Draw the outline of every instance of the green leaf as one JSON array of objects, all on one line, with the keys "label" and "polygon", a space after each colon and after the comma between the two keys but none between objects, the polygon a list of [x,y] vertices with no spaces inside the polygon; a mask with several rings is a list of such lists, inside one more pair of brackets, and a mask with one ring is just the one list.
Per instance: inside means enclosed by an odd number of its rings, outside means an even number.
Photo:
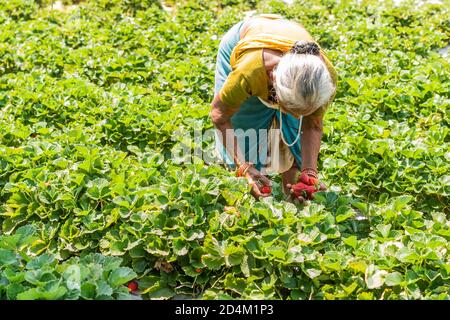
[{"label": "green leaf", "polygon": [[359,286],[357,282],[355,282],[351,283],[351,284],[347,286],[343,285],[342,286],[344,290],[347,295],[351,295],[358,287]]},{"label": "green leaf", "polygon": [[10,265],[12,265],[18,263],[18,261],[16,255],[13,251],[2,249],[0,249],[0,266],[4,267]]},{"label": "green leaf", "polygon": [[240,265],[243,260],[245,252],[243,248],[231,246],[227,246],[224,251],[224,256],[226,265],[229,266]]},{"label": "green leaf", "polygon": [[96,285],[92,283],[88,282],[81,284],[81,290],[80,294],[83,299],[91,300],[95,298],[96,296]]},{"label": "green leaf", "polygon": [[90,183],[87,184],[88,189],[87,190],[87,194],[93,199],[97,200],[102,199],[109,195],[110,191],[109,186],[109,181],[103,178],[99,178],[88,182]]},{"label": "green leaf", "polygon": [[286,258],[286,249],[282,248],[284,247],[276,246],[271,246],[267,248],[266,249],[267,253],[271,256],[276,259],[285,260]]},{"label": "green leaf", "polygon": [[[184,291],[196,299],[412,299],[417,300],[450,299],[448,253],[450,236],[447,200],[450,192],[448,101],[448,5],[424,1],[419,5],[386,1],[297,1],[292,6],[279,1],[181,1],[170,14],[155,0],[135,1],[64,1],[64,13],[51,8],[51,1],[12,0],[0,2],[0,197],[0,298],[71,299],[89,299],[131,299],[125,283],[114,286],[107,280],[123,266],[139,274],[140,289],[152,288],[144,297],[167,298],[172,292]],[[329,190],[315,193],[315,199],[301,204],[284,200],[281,174],[268,174],[273,183],[272,196],[255,201],[246,178],[238,178],[213,154],[216,148],[215,128],[209,116],[215,58],[220,38],[246,11],[253,10],[277,13],[307,25],[337,70],[339,84],[326,118],[331,125],[324,125],[319,158],[320,175]],[[264,145],[245,139],[249,148],[264,152]],[[174,268],[170,273],[164,272],[163,261]],[[68,4],[81,2],[74,11]]]},{"label": "green leaf", "polygon": [[77,265],[71,265],[64,271],[63,276],[66,280],[66,285],[69,290],[80,290],[81,288],[81,278],[80,267]]},{"label": "green leaf", "polygon": [[112,271],[111,272],[108,279],[108,283],[113,287],[121,285],[127,283],[137,277],[137,275],[132,269],[125,267],[121,267]]},{"label": "green leaf", "polygon": [[26,267],[30,270],[34,270],[41,269],[45,267],[51,267],[56,264],[55,256],[50,254],[45,253],[35,258],[28,263]]},{"label": "green leaf", "polygon": [[223,266],[225,265],[225,259],[222,257],[215,255],[210,254],[206,254],[202,256],[202,261],[208,269],[214,270],[218,270],[219,269]]},{"label": "green leaf", "polygon": [[243,294],[243,293],[247,286],[247,283],[245,279],[241,278],[236,278],[235,276],[231,274],[227,274],[225,278],[224,284],[226,289],[231,290],[239,294]]},{"label": "green leaf", "polygon": [[222,190],[221,194],[224,198],[229,206],[234,206],[238,200],[242,199],[243,196],[241,192],[237,192],[230,189],[226,189]]},{"label": "green leaf", "polygon": [[339,207],[336,212],[336,222],[339,223],[344,221],[351,217],[353,217],[355,214],[354,210],[351,208],[345,206],[343,207]]},{"label": "green leaf", "polygon": [[402,275],[398,272],[394,272],[386,274],[385,279],[385,284],[388,286],[396,286],[402,284],[403,280],[403,279]]},{"label": "green leaf", "polygon": [[375,289],[380,287],[384,284],[385,280],[385,278],[388,273],[386,270],[379,270],[376,266],[372,265],[371,265],[366,269],[365,280],[368,289]]},{"label": "green leaf", "polygon": [[166,300],[172,298],[175,294],[175,293],[172,289],[168,288],[160,288],[156,290],[148,295],[150,299],[161,300]]},{"label": "green leaf", "polygon": [[305,256],[302,251],[302,247],[300,246],[294,246],[290,248],[289,248],[287,253],[286,256],[287,262],[292,263],[303,263],[305,260]]},{"label": "green leaf", "polygon": [[377,226],[377,229],[381,234],[383,238],[388,238],[389,236],[390,231],[392,226],[390,225],[392,224],[384,225],[381,224]]},{"label": "green leaf", "polygon": [[395,255],[398,260],[404,263],[412,263],[419,259],[419,257],[415,252],[414,250],[406,247],[403,247],[397,251],[396,255]]},{"label": "green leaf", "polygon": [[17,299],[17,295],[25,291],[25,287],[22,284],[18,283],[10,283],[6,288],[6,295],[8,300],[15,300]]},{"label": "green leaf", "polygon": [[36,227],[32,225],[26,225],[20,227],[16,230],[15,235],[19,236],[19,238],[17,242],[17,247],[22,247],[30,244],[38,238],[36,236],[35,238],[36,231]]},{"label": "green leaf", "polygon": [[309,268],[304,270],[305,273],[309,278],[313,279],[319,276],[322,272],[320,269]]},{"label": "green leaf", "polygon": [[40,292],[37,288],[32,288],[30,289],[25,291],[18,294],[17,296],[17,300],[37,300],[42,298],[42,296]]},{"label": "green leaf", "polygon": [[6,268],[3,272],[4,276],[5,275],[9,282],[15,282],[19,283],[25,280],[25,274],[26,273],[17,271],[16,268],[12,267],[14,268]]},{"label": "green leaf", "polygon": [[354,249],[356,249],[357,245],[357,237],[355,236],[350,236],[346,238],[342,238],[343,242],[348,245]]},{"label": "green leaf", "polygon": [[17,300],[56,300],[61,299],[63,298],[67,291],[65,288],[57,285],[52,285],[51,287],[46,289],[38,288],[32,288],[26,291],[22,292],[17,295]]},{"label": "green leaf", "polygon": [[345,79],[345,80],[353,90],[357,92],[359,87],[359,83],[355,80],[350,78],[349,78]]},{"label": "green leaf", "polygon": [[105,297],[111,297],[113,293],[113,289],[106,281],[102,280],[100,280],[97,284],[96,292],[97,298],[100,298],[105,299]]},{"label": "green leaf", "polygon": [[185,241],[179,239],[175,239],[173,242],[173,250],[175,254],[179,256],[183,256],[187,254],[189,251],[187,244]]},{"label": "green leaf", "polygon": [[247,277],[250,277],[250,273],[249,262],[248,264],[249,257],[248,255],[244,255],[242,261],[241,266],[241,270],[243,274]]},{"label": "green leaf", "polygon": [[398,197],[393,200],[394,210],[398,211],[402,210],[405,206],[413,200],[413,197],[409,195],[404,195]]}]

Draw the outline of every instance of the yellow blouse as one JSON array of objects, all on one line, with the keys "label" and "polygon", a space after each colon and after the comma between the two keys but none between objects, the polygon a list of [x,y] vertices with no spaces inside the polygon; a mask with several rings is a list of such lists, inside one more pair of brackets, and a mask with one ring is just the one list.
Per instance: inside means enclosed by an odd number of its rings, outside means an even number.
[{"label": "yellow blouse", "polygon": [[[245,31],[241,39],[231,53],[230,63],[232,70],[219,93],[220,100],[232,109],[238,108],[245,100],[251,96],[256,96],[268,102],[268,89],[269,81],[263,60],[263,49],[265,48],[286,52],[299,40],[314,41],[307,31],[299,24],[291,21],[283,20],[281,16],[277,15],[260,15],[249,22]],[[326,64],[331,76],[333,82],[336,86],[337,80],[337,75],[333,66],[321,48],[321,55]],[[328,105],[316,111],[315,115],[323,113],[332,100],[331,98]]]}]

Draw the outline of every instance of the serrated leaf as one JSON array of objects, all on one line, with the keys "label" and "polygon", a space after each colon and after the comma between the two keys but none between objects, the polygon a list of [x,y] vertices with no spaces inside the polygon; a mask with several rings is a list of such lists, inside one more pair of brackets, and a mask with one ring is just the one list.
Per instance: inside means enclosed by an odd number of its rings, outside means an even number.
[{"label": "serrated leaf", "polygon": [[388,286],[395,286],[400,285],[403,281],[403,279],[402,275],[398,272],[393,272],[385,275],[385,284]]},{"label": "serrated leaf", "polygon": [[16,264],[18,261],[16,257],[16,255],[13,251],[9,250],[1,249],[0,247],[0,265],[2,266],[6,266],[14,264]]},{"label": "serrated leaf", "polygon": [[353,248],[354,249],[356,249],[357,245],[357,237],[355,236],[350,236],[346,238],[342,238],[342,241],[346,244]]},{"label": "serrated leaf", "polygon": [[127,283],[137,277],[137,275],[132,269],[125,267],[121,267],[119,268],[111,271],[111,272],[108,278],[108,283],[112,286],[118,286]]}]

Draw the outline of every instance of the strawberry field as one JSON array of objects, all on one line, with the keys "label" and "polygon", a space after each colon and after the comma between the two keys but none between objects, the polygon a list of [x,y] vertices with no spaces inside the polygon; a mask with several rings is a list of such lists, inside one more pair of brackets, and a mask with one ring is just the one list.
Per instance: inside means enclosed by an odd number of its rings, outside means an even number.
[{"label": "strawberry field", "polygon": [[[52,1],[0,0],[0,299],[129,299],[136,295],[144,299],[354,299],[450,299],[450,227],[449,58],[444,48],[449,44],[450,29],[449,2],[405,1],[323,1],[227,0],[196,1],[118,0],[65,1],[57,8]],[[214,145],[213,138],[196,139],[195,131],[205,132],[213,127],[209,114],[213,93],[216,52],[222,35],[236,22],[253,13],[277,13],[302,23],[318,41],[336,67],[339,77],[337,95],[325,118],[319,162],[320,179],[329,187],[327,192],[318,192],[314,200],[304,204],[291,203],[282,195],[279,175],[269,177],[274,181],[273,196],[257,201],[250,195],[247,182],[219,164],[206,163],[195,152],[184,154],[183,159],[173,159],[174,149],[211,150]],[[132,294],[126,285],[134,279],[133,290]]]}]

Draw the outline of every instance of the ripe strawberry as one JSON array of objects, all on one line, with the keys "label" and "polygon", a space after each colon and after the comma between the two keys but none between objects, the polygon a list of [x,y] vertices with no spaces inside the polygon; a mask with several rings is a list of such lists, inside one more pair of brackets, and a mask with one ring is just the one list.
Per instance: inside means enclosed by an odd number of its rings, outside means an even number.
[{"label": "ripe strawberry", "polygon": [[272,191],[271,187],[266,185],[261,188],[261,192],[265,194],[270,194]]},{"label": "ripe strawberry", "polygon": [[133,280],[134,281],[130,281],[128,284],[128,288],[130,292],[133,292],[137,290],[138,288],[138,284],[137,282]]},{"label": "ripe strawberry", "polygon": [[314,185],[308,185],[302,182],[300,182],[292,186],[293,192],[294,190],[294,195],[297,197],[301,196],[305,198],[310,199],[313,197],[313,193],[317,191]]},{"label": "ripe strawberry", "polygon": [[310,184],[316,186],[319,184],[319,180],[315,178],[310,177],[309,180]]},{"label": "ripe strawberry", "polygon": [[200,268],[196,268],[195,271],[197,273],[201,273],[202,271],[202,269]]},{"label": "ripe strawberry", "polygon": [[306,189],[307,194],[309,198],[312,198],[313,193],[316,192],[316,188],[313,186],[308,186]]},{"label": "ripe strawberry", "polygon": [[303,172],[300,177],[299,180],[301,182],[305,184],[311,184],[310,182],[310,178],[306,172]]},{"label": "ripe strawberry", "polygon": [[293,191],[296,197],[303,196],[304,196],[304,191],[306,191],[307,187],[309,186],[302,182],[300,182],[292,186]]},{"label": "ripe strawberry", "polygon": [[315,186],[319,184],[319,180],[313,177],[307,176],[309,175],[305,172],[303,172],[299,178],[299,182],[303,182],[305,184],[309,185],[313,185]]}]

